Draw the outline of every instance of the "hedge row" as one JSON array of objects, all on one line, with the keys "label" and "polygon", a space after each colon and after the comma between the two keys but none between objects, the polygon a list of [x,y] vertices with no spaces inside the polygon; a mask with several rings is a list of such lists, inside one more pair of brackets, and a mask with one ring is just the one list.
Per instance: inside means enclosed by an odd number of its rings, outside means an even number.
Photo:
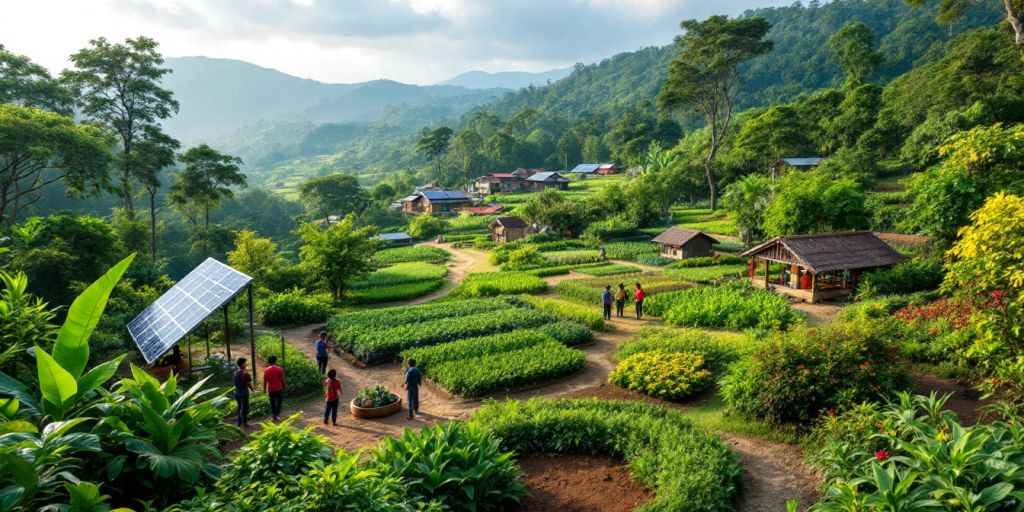
[{"label": "hedge row", "polygon": [[742,480],[742,471],[737,455],[718,437],[693,426],[681,412],[635,401],[575,400],[535,400],[486,403],[471,420],[500,439],[503,448],[520,454],[541,453],[582,454],[625,458],[635,479],[655,492],[655,497],[637,511],[718,512],[731,510]]},{"label": "hedge row", "polygon": [[284,370],[288,388],[288,393],[292,395],[301,395],[321,388],[321,377],[318,369],[314,362],[308,359],[306,355],[285,340],[282,354],[282,340],[280,336],[262,335],[256,338],[256,352],[260,359],[266,361],[272,356],[277,356],[279,365]]}]

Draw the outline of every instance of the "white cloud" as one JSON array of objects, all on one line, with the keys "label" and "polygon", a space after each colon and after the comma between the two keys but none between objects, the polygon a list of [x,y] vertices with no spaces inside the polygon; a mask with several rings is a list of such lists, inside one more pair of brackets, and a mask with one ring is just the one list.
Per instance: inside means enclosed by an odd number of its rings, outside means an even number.
[{"label": "white cloud", "polygon": [[385,78],[415,83],[433,83],[470,69],[538,71],[579,62],[593,62],[620,52],[671,42],[682,19],[701,18],[714,13],[738,14],[754,5],[784,5],[791,0],[731,0],[723,3],[698,0],[173,0],[36,0],[10,2],[0,20],[0,43],[57,71],[68,65],[66,57],[99,35],[115,41],[143,34],[157,39],[166,56],[202,55],[243,60],[296,75],[331,82],[351,82]]}]

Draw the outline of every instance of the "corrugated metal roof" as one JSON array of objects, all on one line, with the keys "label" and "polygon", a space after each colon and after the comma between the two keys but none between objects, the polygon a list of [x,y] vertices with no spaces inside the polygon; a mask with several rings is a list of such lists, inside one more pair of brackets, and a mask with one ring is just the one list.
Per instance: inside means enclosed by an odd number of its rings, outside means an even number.
[{"label": "corrugated metal roof", "polygon": [[819,165],[825,160],[825,158],[819,157],[798,157],[800,158],[788,157],[781,160],[787,164],[787,165],[795,167],[811,167]]},{"label": "corrugated metal roof", "polygon": [[601,164],[580,164],[571,170],[572,173],[592,173],[597,171]]},{"label": "corrugated metal roof", "polygon": [[472,200],[466,193],[455,191],[423,191],[419,193],[430,201],[447,201],[468,200]]},{"label": "corrugated metal roof", "polygon": [[413,201],[419,197],[419,195],[418,194],[414,194],[412,195],[406,196],[401,199],[400,202],[408,202]]},{"label": "corrugated metal roof", "polygon": [[872,233],[865,231],[833,233],[778,237],[744,252],[742,256],[755,256],[776,245],[781,245],[793,255],[798,261],[791,262],[805,267],[816,273],[838,270],[868,269],[892,265],[903,262],[906,258],[898,253],[884,241]]},{"label": "corrugated metal roof", "polygon": [[410,235],[404,232],[394,232],[392,233],[382,233],[377,236],[378,239],[386,241],[404,240],[413,239]]},{"label": "corrugated metal roof", "polygon": [[661,244],[676,246],[682,246],[691,240],[697,237],[705,237],[712,241],[712,243],[718,243],[718,240],[700,231],[675,227],[671,227],[656,237],[651,241]]},{"label": "corrugated metal roof", "polygon": [[522,219],[518,217],[497,217],[493,222],[498,224],[506,228],[525,228],[529,225]]},{"label": "corrugated metal roof", "polygon": [[560,179],[568,181],[569,180],[557,172],[553,171],[547,172],[541,172],[533,175],[529,177],[526,181],[541,182],[553,177],[557,180]]},{"label": "corrugated metal roof", "polygon": [[598,168],[601,169],[605,169],[616,168],[618,164],[612,163],[601,163],[603,164],[599,164]]}]

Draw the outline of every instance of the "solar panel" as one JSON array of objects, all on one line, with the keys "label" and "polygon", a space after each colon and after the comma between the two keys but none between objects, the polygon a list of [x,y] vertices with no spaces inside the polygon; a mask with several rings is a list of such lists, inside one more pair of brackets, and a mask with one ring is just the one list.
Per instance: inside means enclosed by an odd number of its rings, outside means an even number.
[{"label": "solar panel", "polygon": [[128,324],[129,332],[148,363],[152,363],[187,335],[212,313],[227,302],[250,283],[252,278],[212,258],[208,258],[144,310]]}]

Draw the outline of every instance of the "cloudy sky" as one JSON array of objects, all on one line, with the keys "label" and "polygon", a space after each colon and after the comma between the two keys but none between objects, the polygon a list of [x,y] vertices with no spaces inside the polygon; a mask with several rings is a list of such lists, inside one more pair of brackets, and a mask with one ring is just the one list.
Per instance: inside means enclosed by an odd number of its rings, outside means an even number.
[{"label": "cloudy sky", "polygon": [[507,70],[541,71],[578,62],[590,63],[617,53],[669,42],[678,31],[679,20],[719,13],[736,15],[751,7],[789,4],[793,0],[0,0],[4,5],[0,23],[0,42],[16,53],[24,54],[56,71],[67,66],[67,56],[93,38],[103,36],[114,41],[145,34],[158,40],[165,56],[199,55],[239,59],[304,77],[327,82],[353,82],[382,78],[422,84],[439,82],[468,70],[502,71]]}]

